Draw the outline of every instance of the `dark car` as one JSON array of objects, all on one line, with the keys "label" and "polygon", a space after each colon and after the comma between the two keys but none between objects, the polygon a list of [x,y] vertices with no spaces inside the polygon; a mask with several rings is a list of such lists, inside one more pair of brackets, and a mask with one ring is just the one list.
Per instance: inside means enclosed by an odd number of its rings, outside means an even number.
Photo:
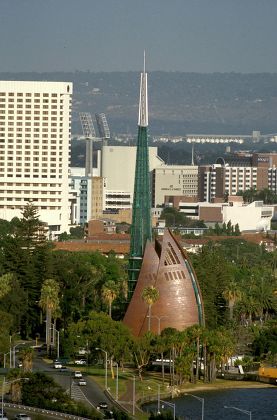
[{"label": "dark car", "polygon": [[103,412],[104,418],[102,419],[108,419],[112,420],[114,419],[113,412],[113,411],[108,410],[104,410],[104,414]]},{"label": "dark car", "polygon": [[62,366],[59,370],[61,372],[68,371],[67,367],[66,366]]}]

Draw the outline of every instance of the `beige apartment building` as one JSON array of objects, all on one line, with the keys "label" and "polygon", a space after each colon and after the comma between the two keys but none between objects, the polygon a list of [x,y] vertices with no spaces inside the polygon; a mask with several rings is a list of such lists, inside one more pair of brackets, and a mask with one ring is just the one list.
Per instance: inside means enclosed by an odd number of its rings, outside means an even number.
[{"label": "beige apartment building", "polygon": [[42,221],[47,223],[52,238],[69,229],[69,190],[68,181],[69,159],[71,128],[71,109],[72,83],[60,82],[16,81],[0,81],[0,218],[10,220],[14,217],[21,217],[22,210],[26,204],[32,202],[36,208]]},{"label": "beige apartment building", "polygon": [[198,198],[198,166],[180,165],[163,165],[158,167],[153,170],[152,187],[152,207],[158,207],[163,205],[165,201],[165,196],[174,196],[193,197]]}]

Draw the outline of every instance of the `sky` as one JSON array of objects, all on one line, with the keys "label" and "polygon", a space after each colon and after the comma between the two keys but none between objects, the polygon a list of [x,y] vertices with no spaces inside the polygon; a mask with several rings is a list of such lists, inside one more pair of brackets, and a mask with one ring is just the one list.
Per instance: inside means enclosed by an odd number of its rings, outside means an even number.
[{"label": "sky", "polygon": [[143,50],[146,50],[147,68],[150,72],[155,70],[210,73],[215,72],[241,72],[245,73],[268,72],[277,72],[277,0],[43,0],[0,0],[0,72],[10,71],[14,72],[35,71],[39,72],[62,71],[139,71],[143,64]]}]

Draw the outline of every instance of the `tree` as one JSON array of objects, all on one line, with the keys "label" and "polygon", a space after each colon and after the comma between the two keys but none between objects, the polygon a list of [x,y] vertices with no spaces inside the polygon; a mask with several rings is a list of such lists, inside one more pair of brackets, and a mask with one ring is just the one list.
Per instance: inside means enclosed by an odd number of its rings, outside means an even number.
[{"label": "tree", "polygon": [[11,291],[12,281],[14,276],[12,273],[8,273],[3,275],[0,277],[0,299],[1,299]]},{"label": "tree", "polygon": [[[70,323],[67,333],[68,333],[67,344],[70,348],[72,356],[77,348],[88,346],[94,354],[97,347],[104,349],[107,353],[110,360],[115,360],[122,365],[125,362],[126,358],[130,359],[132,353],[133,343],[133,339],[129,330],[122,322],[112,320],[107,314],[91,311],[85,319],[81,319],[77,322]],[[111,370],[113,375],[113,365],[111,362]]]},{"label": "tree", "polygon": [[151,332],[147,332],[144,336],[136,338],[134,344],[134,359],[138,370],[138,374],[141,381],[142,381],[142,377],[143,369],[145,369],[148,365],[150,361],[151,356],[154,352],[155,346],[155,340],[157,339]]},{"label": "tree", "polygon": [[231,281],[227,286],[223,292],[223,295],[226,300],[227,300],[229,309],[229,319],[232,320],[233,320],[233,313],[235,304],[241,297],[241,291],[235,281]]},{"label": "tree", "polygon": [[10,387],[11,401],[14,403],[19,403],[21,402],[22,386],[22,382],[24,382],[20,379],[22,378],[21,371],[18,369],[11,369],[8,374],[7,377],[7,382],[10,382],[9,387]]},{"label": "tree", "polygon": [[232,225],[230,220],[229,220],[226,227],[228,237],[229,236],[232,234]]},{"label": "tree", "polygon": [[189,220],[185,215],[185,214],[180,212],[176,209],[172,207],[167,207],[163,209],[163,210],[160,217],[161,219],[165,219],[166,222],[166,226],[172,227],[177,226],[187,225],[189,224]]},{"label": "tree", "polygon": [[192,343],[196,343],[196,353],[195,357],[196,361],[196,368],[195,377],[197,381],[199,379],[200,371],[200,346],[203,333],[203,327],[197,324],[187,328],[186,332],[191,342]]},{"label": "tree", "polygon": [[13,319],[12,315],[8,313],[1,310],[0,311],[0,352],[5,353],[6,353],[8,349],[10,344],[9,339],[10,330],[12,329],[13,325]]},{"label": "tree", "polygon": [[257,306],[257,311],[260,317],[260,321],[262,322],[267,318],[269,311],[277,311],[277,298],[274,292],[274,284],[270,284],[264,277],[260,277],[258,285],[256,282],[253,292],[253,298],[255,299]]},{"label": "tree", "polygon": [[240,236],[241,234],[238,223],[235,225],[234,231],[234,235],[236,236]]},{"label": "tree", "polygon": [[152,306],[159,298],[159,291],[153,286],[147,286],[149,287],[145,287],[142,293],[142,298],[148,306],[148,331],[151,331],[151,310]]},{"label": "tree", "polygon": [[51,339],[51,330],[52,316],[53,312],[59,308],[59,293],[60,287],[56,280],[52,279],[46,279],[42,285],[40,302],[39,303],[41,307],[46,313],[46,336],[47,351],[48,353]]},{"label": "tree", "polygon": [[37,245],[45,242],[46,238],[45,235],[45,225],[39,219],[38,211],[32,203],[28,203],[25,207],[22,213],[22,217],[16,229],[16,237],[20,239],[22,246],[28,249],[32,249]]},{"label": "tree", "polygon": [[216,235],[220,235],[222,230],[219,225],[217,221],[215,224],[214,230]]},{"label": "tree", "polygon": [[84,237],[84,227],[80,226],[75,226],[77,227],[71,227],[70,230],[70,235],[72,239],[83,239]]},{"label": "tree", "polygon": [[19,358],[22,362],[23,373],[32,371],[33,362],[34,352],[33,348],[29,347],[25,347],[20,350]]},{"label": "tree", "polygon": [[222,226],[222,232],[224,235],[227,234],[227,226],[225,222],[224,222]]},{"label": "tree", "polygon": [[112,304],[113,302],[116,298],[118,294],[118,288],[116,284],[112,281],[111,280],[104,284],[104,285],[102,289],[102,295],[104,299],[108,304],[109,310],[109,316],[112,317]]}]

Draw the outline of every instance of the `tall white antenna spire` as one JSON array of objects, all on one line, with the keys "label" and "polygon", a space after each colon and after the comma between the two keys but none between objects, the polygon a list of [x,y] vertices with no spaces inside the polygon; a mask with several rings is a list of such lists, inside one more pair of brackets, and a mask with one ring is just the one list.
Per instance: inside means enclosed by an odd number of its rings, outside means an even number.
[{"label": "tall white antenna spire", "polygon": [[194,143],[192,143],[192,152],[191,161],[191,165],[194,166],[195,165],[194,162]]},{"label": "tall white antenna spire", "polygon": [[146,64],[145,53],[145,49],[144,51],[144,66],[143,67],[144,71],[143,71],[145,74],[146,70]]},{"label": "tall white antenna spire", "polygon": [[145,70],[146,65],[145,54],[145,50],[144,52],[144,53],[143,73],[141,73],[140,92],[139,110],[138,125],[142,127],[147,127],[148,125],[148,102],[147,81],[147,74]]}]

